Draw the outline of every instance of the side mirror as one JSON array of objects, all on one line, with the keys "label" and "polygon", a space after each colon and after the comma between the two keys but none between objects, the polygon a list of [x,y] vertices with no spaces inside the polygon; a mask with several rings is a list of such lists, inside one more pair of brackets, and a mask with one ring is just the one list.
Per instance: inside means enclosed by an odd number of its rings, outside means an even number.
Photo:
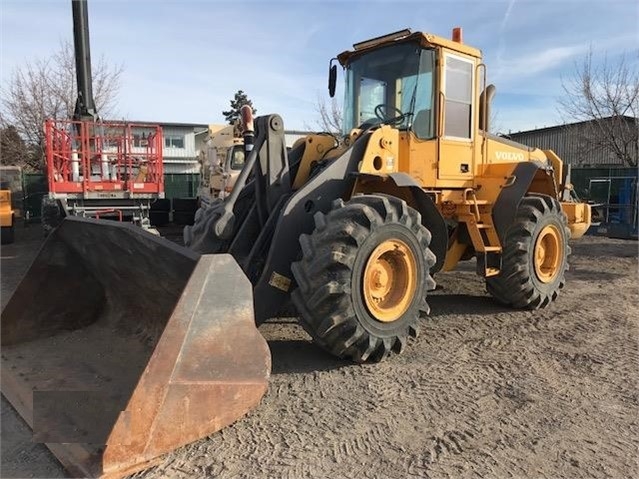
[{"label": "side mirror", "polygon": [[332,64],[336,58],[332,58],[329,64],[329,72],[328,85],[329,95],[332,99],[334,97],[336,88],[337,72],[337,65]]}]

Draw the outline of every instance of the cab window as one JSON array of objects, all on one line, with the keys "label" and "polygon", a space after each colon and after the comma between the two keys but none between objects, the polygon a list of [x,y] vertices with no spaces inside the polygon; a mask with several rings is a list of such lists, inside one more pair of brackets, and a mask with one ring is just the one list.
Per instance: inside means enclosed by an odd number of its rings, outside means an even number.
[{"label": "cab window", "polygon": [[471,138],[472,98],[473,62],[460,57],[449,55],[445,55],[445,87],[444,91],[445,97],[445,107],[444,136],[448,137],[463,138]]},{"label": "cab window", "polygon": [[240,170],[244,167],[245,155],[244,150],[242,146],[237,146],[232,149],[231,163],[230,168],[233,170]]}]

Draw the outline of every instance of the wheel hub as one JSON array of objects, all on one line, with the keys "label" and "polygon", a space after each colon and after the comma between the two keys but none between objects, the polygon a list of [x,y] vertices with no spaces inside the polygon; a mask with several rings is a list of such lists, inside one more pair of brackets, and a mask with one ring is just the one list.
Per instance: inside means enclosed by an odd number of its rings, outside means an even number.
[{"label": "wheel hub", "polygon": [[559,272],[563,256],[563,246],[562,236],[556,225],[546,225],[540,232],[535,243],[533,258],[534,267],[537,278],[544,283],[550,283],[556,278]]},{"label": "wheel hub", "polygon": [[401,240],[394,239],[385,241],[376,247],[368,258],[364,273],[363,288],[364,302],[370,314],[376,319],[382,322],[391,322],[397,320],[406,312],[415,294],[417,273],[417,263],[411,249]]}]

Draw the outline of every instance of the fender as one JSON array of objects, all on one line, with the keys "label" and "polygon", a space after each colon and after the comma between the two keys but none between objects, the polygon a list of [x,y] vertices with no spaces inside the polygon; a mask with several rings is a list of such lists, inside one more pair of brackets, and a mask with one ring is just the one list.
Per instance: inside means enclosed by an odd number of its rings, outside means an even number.
[{"label": "fender", "polygon": [[314,216],[316,212],[328,213],[335,199],[344,197],[352,190],[354,181],[352,174],[365,154],[371,135],[365,135],[360,138],[340,156],[329,162],[325,168],[315,175],[296,191],[283,197],[278,206],[270,215],[268,228],[261,229],[260,236],[272,237],[271,241],[263,240],[259,236],[255,241],[255,247],[265,244],[269,250],[254,288],[255,319],[258,324],[276,315],[287,302],[290,292],[294,285],[290,268],[291,263],[299,259],[300,251],[299,237],[303,233],[311,233],[314,228]]},{"label": "fender", "polygon": [[513,222],[522,199],[529,190],[535,176],[540,170],[553,172],[551,166],[531,161],[517,163],[511,175],[512,181],[507,182],[502,188],[493,207],[492,214],[493,222],[501,244],[504,244],[506,235],[509,227]]}]

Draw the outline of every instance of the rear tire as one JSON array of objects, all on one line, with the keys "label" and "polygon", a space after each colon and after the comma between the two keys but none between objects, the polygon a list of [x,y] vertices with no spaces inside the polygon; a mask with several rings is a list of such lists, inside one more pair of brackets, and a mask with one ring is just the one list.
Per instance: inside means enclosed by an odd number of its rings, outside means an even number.
[{"label": "rear tire", "polygon": [[44,196],[41,203],[41,218],[44,235],[45,237],[58,226],[59,226],[66,215],[65,210],[60,200],[51,198]]},{"label": "rear tire", "polygon": [[558,295],[565,283],[565,272],[568,268],[567,256],[571,253],[568,243],[570,236],[566,215],[562,212],[560,204],[554,199],[545,195],[531,195],[523,198],[517,212],[515,220],[507,232],[503,249],[501,273],[497,276],[486,278],[487,291],[501,303],[518,308],[536,309],[548,306]]},{"label": "rear tire", "polygon": [[149,217],[150,225],[155,226],[164,226],[169,223],[169,211],[157,210],[152,209],[149,213]]},{"label": "rear tire", "polygon": [[194,214],[198,207],[198,200],[195,198],[172,198],[172,208],[174,212],[184,212]]},{"label": "rear tire", "polygon": [[190,226],[194,224],[195,218],[195,213],[186,211],[173,211],[173,222],[177,225],[186,225]]},{"label": "rear tire", "polygon": [[0,244],[12,244],[15,240],[15,222],[10,226],[0,228]]},{"label": "rear tire", "polygon": [[171,200],[167,198],[157,198],[151,203],[150,207],[150,211],[158,211],[167,212],[167,213],[171,211]]},{"label": "rear tire", "polygon": [[315,218],[315,230],[309,235],[300,235],[302,259],[291,266],[298,286],[291,296],[300,316],[301,324],[319,346],[336,356],[359,362],[382,360],[392,353],[401,353],[409,336],[417,336],[417,320],[429,311],[425,298],[427,290],[435,287],[429,270],[435,262],[435,256],[429,249],[431,234],[421,223],[421,215],[398,198],[384,195],[364,195],[355,197],[346,203],[338,199],[329,214],[316,213]]}]

